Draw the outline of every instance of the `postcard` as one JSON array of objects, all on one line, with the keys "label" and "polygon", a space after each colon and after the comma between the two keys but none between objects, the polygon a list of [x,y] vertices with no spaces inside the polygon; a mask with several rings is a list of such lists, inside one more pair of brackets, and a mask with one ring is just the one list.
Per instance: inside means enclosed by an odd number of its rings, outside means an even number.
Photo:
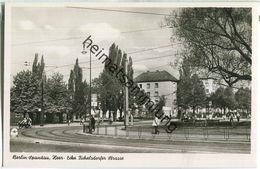
[{"label": "postcard", "polygon": [[259,53],[259,3],[233,2],[213,3],[158,2],[128,3],[123,2],[99,3],[5,3],[4,10],[4,110],[3,114],[4,128],[3,156],[4,167],[209,167],[256,167],[256,125],[255,70],[257,66],[254,62]]}]

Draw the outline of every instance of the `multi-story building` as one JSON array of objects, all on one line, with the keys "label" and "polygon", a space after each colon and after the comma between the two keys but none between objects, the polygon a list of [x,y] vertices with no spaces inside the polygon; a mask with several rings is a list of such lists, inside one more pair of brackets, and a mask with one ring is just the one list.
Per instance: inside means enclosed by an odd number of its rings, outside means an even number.
[{"label": "multi-story building", "polygon": [[144,90],[149,97],[150,95],[150,99],[156,103],[160,101],[160,96],[164,96],[166,102],[165,107],[169,107],[173,110],[176,106],[176,101],[177,97],[176,93],[177,89],[177,84],[178,80],[176,78],[166,71],[158,71],[158,70],[153,72],[149,71],[145,72],[136,77],[134,81],[138,84],[139,88]]}]

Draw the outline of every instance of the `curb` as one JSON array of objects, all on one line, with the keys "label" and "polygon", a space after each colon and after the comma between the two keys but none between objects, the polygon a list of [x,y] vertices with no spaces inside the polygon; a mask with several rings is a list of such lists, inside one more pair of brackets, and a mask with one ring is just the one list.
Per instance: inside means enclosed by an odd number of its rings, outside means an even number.
[{"label": "curb", "polygon": [[236,144],[246,144],[250,145],[251,144],[251,140],[249,141],[240,141],[220,140],[216,140],[194,139],[175,139],[165,139],[147,138],[139,138],[134,137],[130,138],[128,135],[128,137],[124,136],[120,136],[106,135],[101,134],[99,135],[95,134],[83,133],[83,131],[79,131],[81,132],[76,132],[76,134],[80,135],[84,135],[96,137],[111,138],[129,139],[138,140],[148,140],[165,141],[182,142],[189,142],[206,143],[213,143]]}]

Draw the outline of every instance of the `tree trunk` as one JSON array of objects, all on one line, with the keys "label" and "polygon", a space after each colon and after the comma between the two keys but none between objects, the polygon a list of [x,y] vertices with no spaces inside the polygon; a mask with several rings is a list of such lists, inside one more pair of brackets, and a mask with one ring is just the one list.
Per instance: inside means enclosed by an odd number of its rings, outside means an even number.
[{"label": "tree trunk", "polygon": [[122,119],[122,111],[123,113],[122,109],[119,109],[120,115],[120,117],[118,118]]},{"label": "tree trunk", "polygon": [[63,113],[61,111],[59,114],[59,123],[63,123]]},{"label": "tree trunk", "polygon": [[113,121],[116,121],[116,116],[117,112],[115,111],[113,111]]},{"label": "tree trunk", "polygon": [[111,117],[111,110],[109,110],[109,120]]},{"label": "tree trunk", "polygon": [[195,118],[195,111],[196,107],[194,105],[193,107],[193,118]]}]

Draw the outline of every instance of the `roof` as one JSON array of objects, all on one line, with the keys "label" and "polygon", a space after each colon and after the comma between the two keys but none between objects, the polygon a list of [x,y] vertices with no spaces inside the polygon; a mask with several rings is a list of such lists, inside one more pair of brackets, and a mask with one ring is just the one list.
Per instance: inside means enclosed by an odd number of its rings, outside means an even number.
[{"label": "roof", "polygon": [[143,82],[155,82],[166,81],[170,81],[177,82],[178,80],[176,78],[166,71],[157,71],[159,70],[152,72],[148,71],[141,74],[134,79],[134,81],[138,83]]}]

